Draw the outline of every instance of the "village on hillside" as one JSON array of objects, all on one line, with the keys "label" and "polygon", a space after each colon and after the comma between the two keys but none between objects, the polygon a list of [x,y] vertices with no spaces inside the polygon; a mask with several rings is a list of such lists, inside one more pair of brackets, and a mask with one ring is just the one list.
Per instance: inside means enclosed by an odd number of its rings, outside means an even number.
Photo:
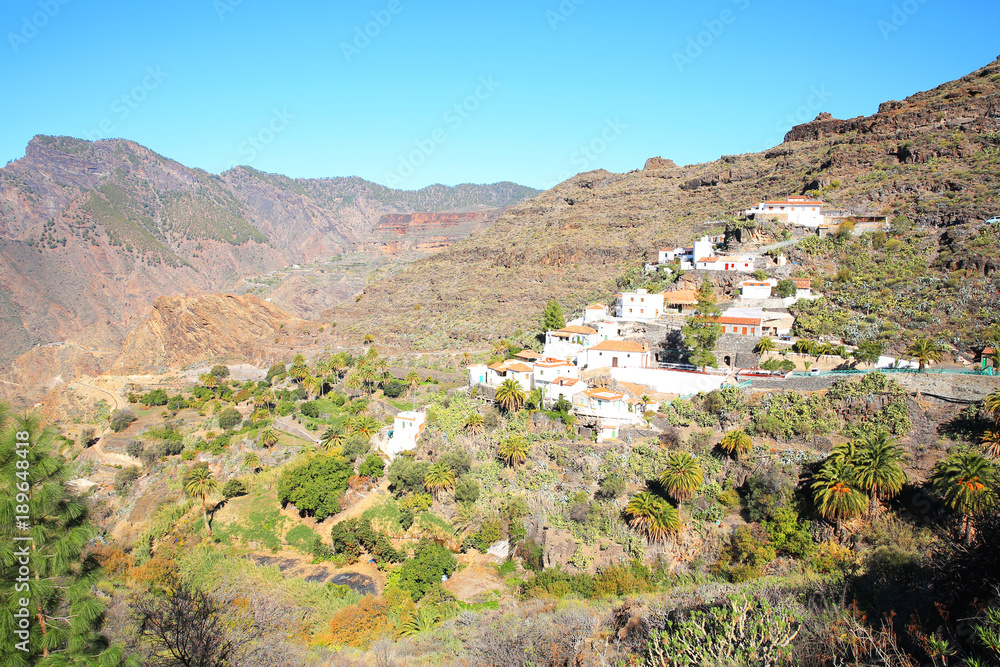
[{"label": "village on hillside", "polygon": [[[800,301],[820,299],[810,280],[793,278],[794,269],[780,249],[794,240],[736,253],[728,252],[726,234],[702,235],[689,246],[657,249],[657,261],[644,264],[645,272],[684,276],[663,292],[640,289],[617,293],[611,303],[592,303],[562,325],[546,332],[538,350],[527,348],[503,358],[467,366],[470,390],[483,399],[494,400],[497,391],[515,386],[526,395],[534,393],[545,408],[560,407],[573,414],[580,431],[601,441],[617,439],[624,428],[651,428],[652,416],[664,402],[724,388],[748,386],[751,379],[786,380],[796,374],[816,375],[836,369],[916,368],[917,362],[882,355],[882,346],[849,346],[840,341],[811,341],[792,337],[795,318],[789,308]],[[887,229],[887,218],[826,207],[822,201],[805,195],[761,202],[737,214],[743,221],[766,221],[822,237],[843,233],[860,234]],[[391,455],[414,448],[426,415],[417,410],[398,415],[385,449]],[[716,286],[715,276],[736,287],[736,294],[727,294]]]}]

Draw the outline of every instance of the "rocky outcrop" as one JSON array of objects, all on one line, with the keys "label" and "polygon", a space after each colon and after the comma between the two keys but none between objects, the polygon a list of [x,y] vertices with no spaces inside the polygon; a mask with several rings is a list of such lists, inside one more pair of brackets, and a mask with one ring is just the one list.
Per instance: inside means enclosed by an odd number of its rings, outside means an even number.
[{"label": "rocky outcrop", "polygon": [[464,224],[474,224],[484,222],[490,217],[490,211],[478,211],[476,212],[452,213],[415,213],[383,215],[375,226],[374,231],[378,233],[391,233],[399,235],[441,230]]},{"label": "rocky outcrop", "polygon": [[278,348],[276,336],[284,329],[305,324],[274,305],[249,295],[213,294],[193,298],[168,296],[158,298],[149,317],[126,338],[120,355],[110,367],[113,374],[133,373],[155,366],[175,367],[193,363],[224,359],[230,361],[243,360],[264,365]]}]

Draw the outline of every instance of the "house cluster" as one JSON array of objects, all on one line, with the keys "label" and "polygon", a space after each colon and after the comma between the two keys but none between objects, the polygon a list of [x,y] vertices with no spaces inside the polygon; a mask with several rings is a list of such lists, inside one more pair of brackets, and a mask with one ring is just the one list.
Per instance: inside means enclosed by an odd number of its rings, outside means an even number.
[{"label": "house cluster", "polygon": [[668,248],[659,250],[656,264],[649,263],[645,267],[647,271],[663,269],[672,262],[678,262],[680,270],[733,271],[752,272],[757,259],[755,255],[750,254],[730,255],[716,255],[716,246],[724,242],[724,235],[704,236],[686,248]]},{"label": "house cluster", "polygon": [[757,203],[740,213],[747,219],[766,219],[815,229],[821,237],[837,233],[844,222],[850,219],[854,225],[854,234],[859,235],[866,232],[873,232],[888,227],[887,217],[856,213],[852,211],[830,207],[820,200],[804,195],[794,195],[781,200],[771,200]]}]

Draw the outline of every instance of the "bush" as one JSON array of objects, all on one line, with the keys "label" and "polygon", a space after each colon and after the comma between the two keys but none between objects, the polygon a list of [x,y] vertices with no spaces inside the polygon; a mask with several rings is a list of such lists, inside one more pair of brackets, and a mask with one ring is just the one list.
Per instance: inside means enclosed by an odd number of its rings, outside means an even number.
[{"label": "bush", "polygon": [[458,477],[455,487],[455,498],[458,503],[474,503],[480,498],[480,487],[476,478],[468,474]]},{"label": "bush", "polygon": [[226,482],[222,488],[222,496],[227,499],[244,495],[248,492],[243,482],[237,479],[231,479]]},{"label": "bush", "polygon": [[391,398],[398,398],[404,393],[407,387],[406,383],[398,380],[391,380],[383,385],[382,390],[386,397]]},{"label": "bush", "polygon": [[228,367],[224,365],[214,365],[209,374],[218,379],[226,378],[230,376],[230,371]]},{"label": "bush", "polygon": [[318,419],[321,413],[319,408],[315,401],[307,401],[309,402],[302,403],[299,409],[302,414],[310,418]]},{"label": "bush", "polygon": [[130,424],[136,420],[136,417],[132,411],[126,407],[115,411],[111,417],[110,426],[115,433],[120,432],[126,429]]},{"label": "bush", "polygon": [[378,479],[384,474],[384,461],[376,453],[370,453],[358,468],[358,475],[374,479]]},{"label": "bush", "polygon": [[218,414],[217,419],[220,428],[227,430],[231,429],[241,423],[243,418],[241,413],[235,408],[230,407],[223,410]]},{"label": "bush", "polygon": [[166,391],[162,389],[155,389],[142,396],[141,401],[144,405],[151,406],[160,406],[167,405],[169,399]]},{"label": "bush", "polygon": [[286,375],[287,369],[284,363],[277,363],[272,365],[266,374],[265,381],[269,384],[277,377]]},{"label": "bush", "polygon": [[415,493],[422,490],[425,476],[430,464],[426,462],[416,462],[411,457],[402,456],[395,459],[388,467],[387,474],[390,484],[390,488],[398,495],[406,493]]},{"label": "bush", "polygon": [[333,455],[320,455],[309,458],[302,462],[285,467],[278,485],[278,498],[282,505],[294,504],[301,514],[314,516],[320,521],[340,511],[340,500],[347,487],[347,483],[353,472],[353,465],[344,457]]},{"label": "bush", "polygon": [[389,602],[383,597],[366,596],[358,603],[342,609],[333,614],[329,623],[329,635],[319,635],[319,639],[335,645],[345,645],[360,649],[366,649],[377,639],[385,633],[389,625],[388,615],[391,609]]},{"label": "bush", "polygon": [[134,458],[139,458],[143,451],[143,444],[140,440],[134,439],[129,439],[126,445],[125,450],[127,455]]},{"label": "bush", "polygon": [[406,562],[401,568],[398,582],[400,588],[410,593],[414,602],[419,601],[433,587],[440,585],[442,576],[450,576],[457,566],[457,562],[451,552],[439,545],[428,540],[423,540],[417,547],[414,557]]},{"label": "bush", "polygon": [[619,497],[625,492],[626,486],[626,481],[623,475],[616,473],[610,473],[600,480],[598,494],[603,499],[611,500]]},{"label": "bush", "polygon": [[114,477],[114,487],[117,493],[121,495],[126,491],[139,476],[138,470],[134,467],[130,466],[117,471]]},{"label": "bush", "polygon": [[187,408],[189,404],[183,397],[182,395],[178,394],[169,399],[167,406],[171,411],[178,411]]},{"label": "bush", "polygon": [[394,549],[386,535],[374,529],[369,521],[361,519],[350,519],[336,524],[331,529],[331,537],[334,552],[345,557],[351,563],[357,562],[363,553],[367,552],[376,562],[381,567],[387,564],[402,561],[402,555]]},{"label": "bush", "polygon": [[157,445],[156,452],[158,457],[166,457],[181,454],[184,448],[182,440],[165,440]]},{"label": "bush", "polygon": [[797,286],[796,281],[788,279],[784,279],[779,281],[778,281],[774,289],[775,296],[779,298],[786,298],[795,295],[797,290]]}]

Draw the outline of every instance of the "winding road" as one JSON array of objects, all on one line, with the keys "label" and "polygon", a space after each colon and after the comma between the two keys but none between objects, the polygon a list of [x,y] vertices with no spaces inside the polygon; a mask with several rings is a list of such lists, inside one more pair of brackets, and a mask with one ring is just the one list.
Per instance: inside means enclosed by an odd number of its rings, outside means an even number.
[{"label": "winding road", "polygon": [[[108,465],[114,465],[142,467],[140,462],[124,454],[111,453],[104,451],[102,443],[111,432],[110,425],[100,435],[95,445],[90,448],[102,462]],[[112,392],[80,380],[76,380],[70,383],[82,386],[111,398],[113,408],[112,412],[125,407],[125,400],[116,392]]]}]

